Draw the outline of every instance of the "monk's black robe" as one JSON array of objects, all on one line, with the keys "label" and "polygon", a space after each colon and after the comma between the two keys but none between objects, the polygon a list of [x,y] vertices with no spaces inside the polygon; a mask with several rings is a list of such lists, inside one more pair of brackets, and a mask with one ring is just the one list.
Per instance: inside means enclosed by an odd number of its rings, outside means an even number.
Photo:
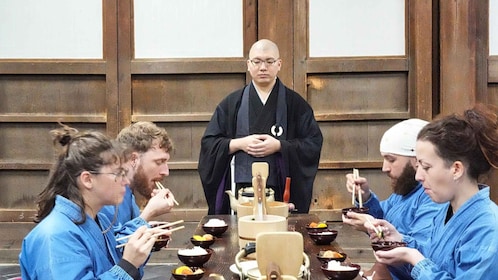
[{"label": "monk's black robe", "polygon": [[[291,177],[291,189],[290,202],[294,203],[298,213],[308,213],[312,198],[313,184],[317,171],[323,139],[319,126],[314,117],[313,110],[305,100],[298,94],[285,86],[278,79],[271,95],[276,94],[284,99],[276,100],[276,104],[284,104],[286,110],[278,109],[272,111],[280,111],[275,118],[285,124],[283,129],[272,129],[256,132],[271,135],[281,141],[281,150],[272,156],[276,164],[269,169],[276,170],[275,197],[281,201],[286,177]],[[237,129],[241,130],[241,122],[238,118],[244,92],[247,87],[254,92],[254,86],[251,84],[230,94],[218,105],[210,121],[202,138],[198,169],[209,209],[208,214],[227,214],[230,210],[228,195],[223,192],[231,189],[230,162],[233,156],[249,156],[242,151],[229,155],[229,144],[232,139],[237,138]],[[285,115],[285,120],[278,119]]]}]

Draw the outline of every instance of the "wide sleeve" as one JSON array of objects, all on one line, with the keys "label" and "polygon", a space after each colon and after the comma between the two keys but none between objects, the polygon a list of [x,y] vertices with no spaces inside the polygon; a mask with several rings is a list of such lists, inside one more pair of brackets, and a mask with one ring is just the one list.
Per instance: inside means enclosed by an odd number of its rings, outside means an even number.
[{"label": "wide sleeve", "polygon": [[287,115],[291,117],[288,119],[289,133],[287,140],[280,140],[281,144],[281,151],[284,161],[289,165],[289,176],[292,178],[291,183],[291,197],[290,201],[295,204],[297,211],[301,213],[308,213],[312,196],[313,184],[318,168],[323,140],[322,133],[316,120],[315,120],[313,111],[309,105],[304,99],[299,98],[295,98],[293,102],[289,102]]},{"label": "wide sleeve", "polygon": [[[368,213],[372,216],[377,219],[383,219],[384,217],[384,211],[382,205],[382,204],[386,205],[388,203],[384,201],[380,202],[377,195],[372,191],[371,190],[371,194],[368,200],[363,203],[363,206],[369,208]],[[360,206],[359,205],[358,201],[355,201],[356,206]]]},{"label": "wide sleeve", "polygon": [[410,212],[414,214],[411,221],[407,228],[409,230],[404,233],[403,241],[407,242],[410,247],[416,248],[424,254],[427,248],[426,247],[430,240],[436,215],[445,215],[441,210],[446,204],[438,204],[433,202],[429,196],[422,192],[418,199],[418,203],[413,205]]},{"label": "wide sleeve", "polygon": [[209,209],[209,214],[214,214],[216,203],[217,192],[221,182],[227,171],[231,158],[229,154],[229,145],[231,138],[227,129],[230,116],[229,116],[227,111],[220,105],[218,105],[206,129],[201,141],[201,146],[199,158],[198,170]]}]

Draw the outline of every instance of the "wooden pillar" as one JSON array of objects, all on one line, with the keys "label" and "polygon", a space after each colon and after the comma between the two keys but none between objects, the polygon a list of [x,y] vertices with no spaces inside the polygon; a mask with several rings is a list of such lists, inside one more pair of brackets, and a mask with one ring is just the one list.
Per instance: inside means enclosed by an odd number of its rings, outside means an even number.
[{"label": "wooden pillar", "polygon": [[294,88],[293,81],[294,43],[294,25],[293,27],[294,17],[293,9],[294,5],[292,0],[274,0],[270,1],[264,0],[258,0],[258,39],[270,39],[278,45],[282,62],[282,67],[279,74],[279,77],[288,88]]},{"label": "wooden pillar", "polygon": [[440,103],[440,110],[441,114],[447,114],[455,112],[460,112],[474,105],[476,101],[486,102],[487,89],[486,79],[487,71],[485,55],[487,48],[487,19],[488,1],[462,0],[439,0],[440,16]]},{"label": "wooden pillar", "polygon": [[432,118],[432,90],[432,61],[433,57],[432,52],[432,44],[433,40],[432,33],[432,0],[410,0],[408,10],[408,32],[409,36],[407,41],[409,42],[408,49],[408,53],[410,61],[409,76],[410,106],[411,116],[429,120]]}]

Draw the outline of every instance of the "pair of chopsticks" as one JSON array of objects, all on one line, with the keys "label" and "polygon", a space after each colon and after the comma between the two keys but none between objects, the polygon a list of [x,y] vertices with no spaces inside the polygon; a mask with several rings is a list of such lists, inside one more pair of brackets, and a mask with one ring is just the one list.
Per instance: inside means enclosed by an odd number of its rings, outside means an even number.
[{"label": "pair of chopsticks", "polygon": [[[363,206],[362,196],[361,192],[361,188],[359,189],[358,190],[358,195],[359,207],[362,208]],[[353,168],[353,177],[355,181],[359,178],[359,170],[355,168]],[[356,183],[352,192],[352,204],[354,207],[355,203],[355,199],[356,187]]]},{"label": "pair of chopsticks", "polygon": [[[153,228],[148,228],[147,231],[149,231],[161,229],[182,223],[185,221],[183,220],[179,220],[174,222],[164,224]],[[163,235],[167,233],[176,231],[177,230],[185,228],[185,226],[180,226],[178,227],[161,231],[152,235],[153,237],[157,237]],[[121,237],[116,239],[116,241],[119,241],[127,239],[131,237],[134,233],[129,235]],[[116,248],[120,248],[125,246],[126,242],[116,246]]]},{"label": "pair of chopsticks", "polygon": [[[159,181],[155,181],[156,187],[159,189],[165,189],[165,188]],[[179,204],[176,200],[176,199],[173,198],[173,202],[178,206],[179,206]]]}]

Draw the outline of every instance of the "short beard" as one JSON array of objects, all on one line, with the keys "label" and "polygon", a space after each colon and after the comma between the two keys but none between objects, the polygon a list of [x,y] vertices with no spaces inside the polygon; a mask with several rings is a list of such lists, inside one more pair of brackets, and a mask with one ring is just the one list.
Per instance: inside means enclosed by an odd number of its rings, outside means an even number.
[{"label": "short beard", "polygon": [[418,184],[418,183],[415,179],[415,177],[416,171],[410,163],[407,163],[398,179],[394,180],[392,180],[392,184],[391,184],[393,192],[399,195],[404,196],[410,193]]},{"label": "short beard", "polygon": [[146,175],[144,174],[143,169],[140,165],[136,172],[130,185],[130,188],[135,192],[137,192],[145,198],[150,200],[152,191],[149,185],[149,181]]}]

